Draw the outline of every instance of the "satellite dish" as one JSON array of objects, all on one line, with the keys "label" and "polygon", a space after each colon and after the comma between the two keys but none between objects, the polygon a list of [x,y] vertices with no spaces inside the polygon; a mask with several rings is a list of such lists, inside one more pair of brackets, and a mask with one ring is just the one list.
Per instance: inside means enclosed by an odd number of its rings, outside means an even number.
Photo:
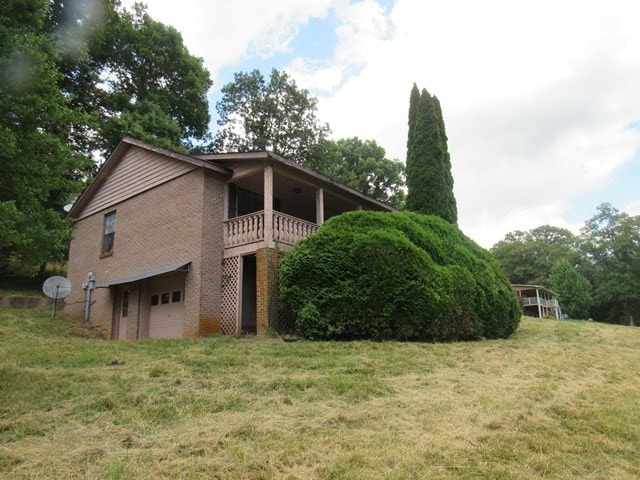
[{"label": "satellite dish", "polygon": [[75,203],[69,203],[63,207],[63,210],[67,213],[69,213],[72,208],[73,208],[74,204]]},{"label": "satellite dish", "polygon": [[55,316],[58,300],[67,297],[71,291],[71,282],[67,278],[59,276],[51,276],[43,284],[43,293],[50,298],[54,299],[54,302],[52,312],[52,318],[56,317]]},{"label": "satellite dish", "polygon": [[55,300],[62,299],[69,295],[71,291],[71,282],[67,278],[60,276],[52,276],[47,279],[44,283],[42,288],[45,295]]}]

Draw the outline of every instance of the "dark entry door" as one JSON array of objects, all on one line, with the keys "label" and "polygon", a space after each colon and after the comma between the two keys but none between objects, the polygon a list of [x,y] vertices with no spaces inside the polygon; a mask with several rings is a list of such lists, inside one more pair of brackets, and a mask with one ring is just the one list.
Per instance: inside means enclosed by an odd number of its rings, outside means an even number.
[{"label": "dark entry door", "polygon": [[257,311],[256,307],[257,301],[256,270],[256,256],[253,254],[242,257],[242,300],[241,333],[256,333],[256,323]]}]

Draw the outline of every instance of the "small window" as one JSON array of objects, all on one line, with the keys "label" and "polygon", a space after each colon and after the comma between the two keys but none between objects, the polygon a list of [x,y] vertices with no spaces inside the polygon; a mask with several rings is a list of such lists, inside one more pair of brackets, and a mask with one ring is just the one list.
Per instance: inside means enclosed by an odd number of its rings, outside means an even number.
[{"label": "small window", "polygon": [[128,315],[129,301],[129,291],[124,290],[122,295],[121,310],[121,316],[123,317],[127,317]]},{"label": "small window", "polygon": [[162,293],[161,296],[161,304],[168,304],[170,299],[170,294],[168,293]]},{"label": "small window", "polygon": [[172,303],[176,303],[181,301],[181,291],[176,291],[172,292]]},{"label": "small window", "polygon": [[104,220],[104,228],[102,250],[102,255],[107,255],[113,253],[114,243],[116,212],[115,211],[105,215]]},{"label": "small window", "polygon": [[157,306],[159,302],[159,296],[156,294],[151,296],[151,306]]}]

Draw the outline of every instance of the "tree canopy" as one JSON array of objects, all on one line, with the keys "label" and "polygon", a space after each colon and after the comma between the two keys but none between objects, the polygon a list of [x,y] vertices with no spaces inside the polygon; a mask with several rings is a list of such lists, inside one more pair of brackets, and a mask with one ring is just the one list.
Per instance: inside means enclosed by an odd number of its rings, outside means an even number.
[{"label": "tree canopy", "polygon": [[640,314],[640,216],[632,216],[620,211],[607,202],[597,206],[597,213],[586,222],[581,232],[583,238],[582,249],[586,262],[586,272],[594,287],[594,317],[612,323],[635,325]]},{"label": "tree canopy", "polygon": [[482,338],[507,338],[517,329],[521,314],[519,303],[500,267],[490,254],[462,234],[458,228],[438,217],[408,212],[361,212],[348,212],[330,219],[312,236],[300,242],[283,259],[281,266],[281,299],[294,315],[299,332],[311,339],[440,340],[468,340]]},{"label": "tree canopy", "polygon": [[490,250],[498,261],[512,283],[523,284],[548,285],[549,277],[552,267],[562,259],[566,259],[575,266],[579,261],[578,240],[575,235],[566,229],[548,225],[544,225],[528,231],[516,231],[508,233],[505,238],[494,245]]},{"label": "tree canopy", "polygon": [[574,317],[588,315],[596,320],[610,323],[635,324],[640,313],[640,216],[632,216],[620,211],[607,202],[597,206],[597,213],[586,222],[578,237],[565,229],[546,225],[526,232],[518,231],[508,233],[504,239],[494,245],[491,250],[512,283],[539,284],[548,286],[559,293],[561,307]]},{"label": "tree canopy", "polygon": [[220,129],[209,148],[215,151],[254,151],[269,150],[313,169],[377,199],[398,207],[403,206],[405,178],[402,162],[386,158],[385,150],[373,140],[362,140],[356,137],[332,140],[326,138],[330,131],[329,126],[317,119],[317,99],[306,90],[298,88],[295,82],[286,73],[273,69],[267,81],[259,70],[235,73],[233,81],[222,87],[223,97],[216,106],[220,118],[218,122]]},{"label": "tree canopy", "polygon": [[574,266],[566,259],[562,258],[551,269],[548,282],[549,288],[558,293],[563,314],[564,313],[575,319],[585,319],[589,317],[589,310],[593,303],[591,290],[591,286],[586,277],[576,270]]},{"label": "tree canopy", "polygon": [[60,85],[64,93],[69,96],[73,107],[85,112],[85,122],[81,128],[85,153],[97,149],[104,153],[109,153],[123,136],[128,135],[167,148],[184,151],[191,147],[193,140],[204,140],[208,133],[209,113],[206,95],[212,83],[202,60],[189,54],[180,35],[173,27],[165,25],[151,18],[142,4],[136,4],[132,11],[120,7],[118,0],[52,0],[49,29],[63,47],[63,55],[59,65],[63,76]]},{"label": "tree canopy", "polygon": [[414,83],[410,97],[408,142],[407,143],[407,183],[408,191],[406,203],[407,209],[426,214],[436,215],[451,223],[457,223],[457,207],[453,189],[453,177],[451,173],[451,165],[450,156],[448,152],[447,139],[440,103],[437,97],[430,95],[427,90],[423,89],[418,100],[417,93],[417,87]]},{"label": "tree canopy", "polygon": [[310,154],[304,164],[365,194],[399,208],[403,206],[405,194],[404,189],[404,166],[401,161],[388,159],[385,150],[373,140],[363,140],[355,137],[336,140],[322,140],[311,148]]},{"label": "tree canopy", "polygon": [[242,72],[234,74],[234,81],[222,87],[223,98],[215,105],[219,116],[218,124],[220,129],[211,147],[217,151],[253,151],[270,150],[299,163],[304,163],[312,147],[327,136],[329,129],[328,125],[320,122],[316,117],[317,99],[309,95],[307,90],[298,88],[294,80],[285,73],[272,68],[268,83],[258,69],[248,73]]},{"label": "tree canopy", "polygon": [[81,121],[81,116],[69,104],[67,99],[58,87],[62,75],[58,67],[61,52],[46,31],[46,18],[49,6],[46,0],[7,1],[0,4],[0,136],[2,140],[0,144],[0,275],[12,271],[24,271],[47,260],[64,258],[69,228],[61,213],[61,207],[79,193],[84,176],[92,169],[92,163],[72,148],[67,140],[73,135],[73,125]]},{"label": "tree canopy", "polygon": [[211,82],[201,60],[190,56],[176,30],[151,19],[142,6],[136,6],[132,13],[121,7],[116,0],[5,0],[0,3],[0,164],[0,274],[29,271],[46,261],[63,260],[71,230],[62,208],[79,194],[95,169],[92,155],[111,151],[123,135],[131,135],[158,145],[185,151],[193,139],[206,136],[209,116],[206,94]]}]

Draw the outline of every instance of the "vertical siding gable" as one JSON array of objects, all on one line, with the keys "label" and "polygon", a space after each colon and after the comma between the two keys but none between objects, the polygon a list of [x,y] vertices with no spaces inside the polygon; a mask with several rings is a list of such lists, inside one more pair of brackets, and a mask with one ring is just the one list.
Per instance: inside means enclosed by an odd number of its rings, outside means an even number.
[{"label": "vertical siding gable", "polygon": [[196,166],[153,152],[137,147],[133,147],[128,150],[120,160],[118,164],[91,199],[78,218],[83,218],[102,210],[187,173],[197,168]]}]

